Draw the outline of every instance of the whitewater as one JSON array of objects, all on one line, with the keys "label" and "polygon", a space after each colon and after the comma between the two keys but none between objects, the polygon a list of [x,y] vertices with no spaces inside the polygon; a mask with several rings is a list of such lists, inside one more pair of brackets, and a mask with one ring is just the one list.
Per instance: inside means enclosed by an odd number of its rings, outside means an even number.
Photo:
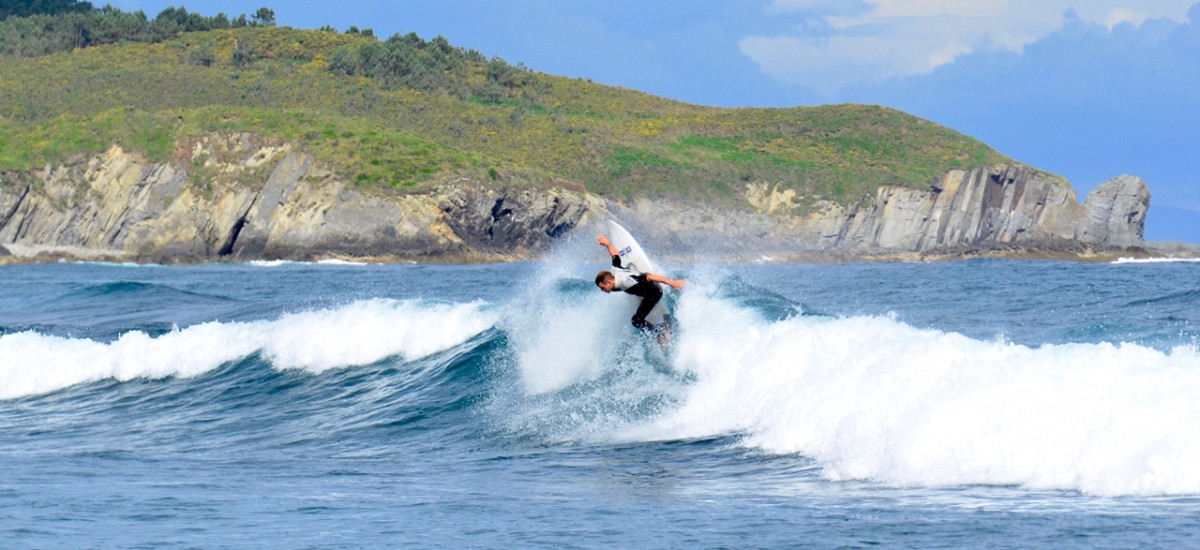
[{"label": "whitewater", "polygon": [[685,292],[669,292],[677,329],[668,354],[630,328],[631,298],[598,292],[589,281],[606,260],[580,244],[543,262],[461,266],[270,262],[200,266],[51,264],[0,267],[0,536],[14,548],[614,547],[975,547],[980,548],[1182,546],[1200,545],[1200,353],[1200,264],[1122,261],[1112,264],[986,260],[939,264],[743,265],[688,264],[666,267],[690,282]]}]

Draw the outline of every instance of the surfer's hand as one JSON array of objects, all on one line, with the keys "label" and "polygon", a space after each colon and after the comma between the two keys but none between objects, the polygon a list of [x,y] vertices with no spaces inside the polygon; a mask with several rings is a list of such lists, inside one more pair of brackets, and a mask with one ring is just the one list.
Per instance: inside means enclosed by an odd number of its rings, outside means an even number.
[{"label": "surfer's hand", "polygon": [[610,244],[609,240],[603,235],[599,235],[596,239],[597,243],[603,246],[608,247]]},{"label": "surfer's hand", "polygon": [[671,280],[666,283],[672,286],[675,290],[680,290],[686,285],[686,281],[681,279],[679,280]]}]

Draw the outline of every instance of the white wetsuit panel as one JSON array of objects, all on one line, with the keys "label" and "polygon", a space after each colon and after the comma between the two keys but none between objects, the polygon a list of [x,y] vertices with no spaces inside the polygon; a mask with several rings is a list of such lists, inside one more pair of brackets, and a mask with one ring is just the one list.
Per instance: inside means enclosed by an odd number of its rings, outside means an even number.
[{"label": "white wetsuit panel", "polygon": [[627,269],[619,268],[614,268],[610,271],[613,273],[615,281],[614,289],[616,290],[625,291],[639,283],[635,277],[640,274]]}]

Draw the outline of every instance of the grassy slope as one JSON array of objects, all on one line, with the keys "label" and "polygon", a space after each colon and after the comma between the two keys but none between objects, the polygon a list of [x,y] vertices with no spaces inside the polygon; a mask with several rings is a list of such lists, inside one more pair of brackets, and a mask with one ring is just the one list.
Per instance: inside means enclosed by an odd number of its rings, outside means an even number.
[{"label": "grassy slope", "polygon": [[[671,196],[729,204],[747,181],[764,181],[797,190],[803,200],[853,201],[884,183],[922,187],[948,169],[979,166],[1009,160],[979,141],[898,111],[874,106],[846,105],[784,109],[720,109],[685,104],[629,90],[537,73],[521,91],[500,103],[408,89],[388,90],[370,78],[339,76],[328,69],[330,56],[340,47],[354,48],[374,38],[286,28],[258,28],[189,33],[164,44],[120,44],[29,59],[4,59],[0,66],[0,170],[28,170],[85,151],[102,151],[114,142],[159,161],[171,157],[176,141],[204,131],[239,130],[298,143],[347,179],[377,192],[405,192],[461,175],[520,186],[560,176],[584,183],[590,190],[615,198]],[[257,60],[247,68],[235,68],[230,61],[238,38],[252,46]],[[193,51],[208,47],[217,59],[210,67],[187,63]],[[485,65],[471,67],[471,81],[483,82]]]}]

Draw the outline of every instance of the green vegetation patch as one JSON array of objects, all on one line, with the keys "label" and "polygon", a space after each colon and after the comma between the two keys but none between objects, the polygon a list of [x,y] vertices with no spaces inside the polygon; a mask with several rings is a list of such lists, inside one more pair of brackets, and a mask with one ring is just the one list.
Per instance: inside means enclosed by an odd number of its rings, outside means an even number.
[{"label": "green vegetation patch", "polygon": [[435,176],[475,170],[484,163],[475,156],[440,145],[400,129],[379,126],[372,119],[329,115],[324,113],[304,111],[278,111],[269,109],[209,107],[188,112],[182,116],[190,120],[185,129],[187,134],[228,131],[251,132],[297,144],[347,178],[361,185],[384,185],[390,187],[409,188],[432,182]]},{"label": "green vegetation patch", "polygon": [[41,167],[49,163],[56,163],[78,153],[100,153],[115,145],[144,154],[153,161],[166,161],[170,157],[176,138],[170,118],[133,109],[113,109],[89,118],[64,114],[49,120],[24,124],[0,122],[0,170],[27,170]]},{"label": "green vegetation patch", "polygon": [[611,154],[606,157],[604,162],[612,177],[619,178],[647,169],[657,170],[670,169],[678,169],[681,164],[650,151],[618,146]]},{"label": "green vegetation patch", "polygon": [[206,132],[249,132],[297,144],[341,173],[361,184],[381,184],[393,187],[413,187],[430,181],[434,176],[455,171],[468,171],[482,164],[473,156],[444,147],[401,130],[376,128],[367,120],[340,117],[332,118],[313,113],[244,108],[207,108],[156,114],[129,108],[120,108],[85,117],[64,115],[47,121],[20,124],[0,123],[0,170],[25,171],[61,161],[76,153],[99,153],[114,145],[145,155],[152,163],[169,161],[177,143],[188,136]]}]

